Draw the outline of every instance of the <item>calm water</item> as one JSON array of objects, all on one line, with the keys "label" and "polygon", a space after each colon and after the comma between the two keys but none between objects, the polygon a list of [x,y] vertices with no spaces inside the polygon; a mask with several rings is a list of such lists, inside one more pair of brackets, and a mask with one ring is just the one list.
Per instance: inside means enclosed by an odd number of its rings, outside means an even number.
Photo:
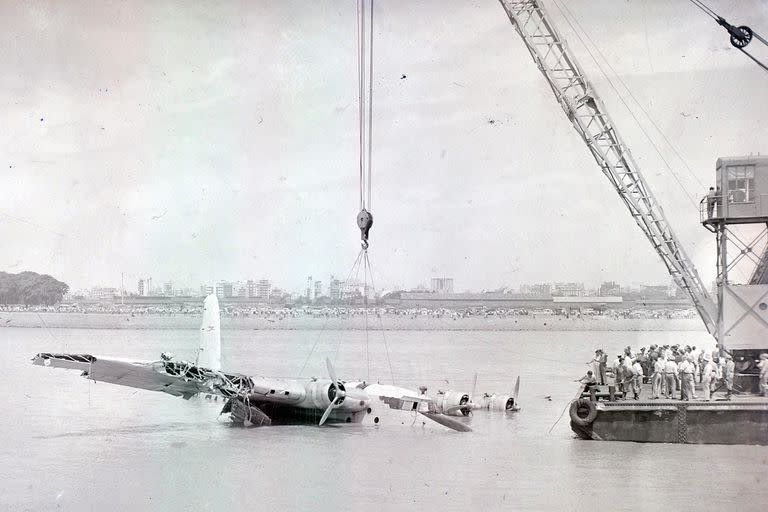
[{"label": "calm water", "polygon": [[[31,366],[30,357],[40,351],[70,351],[154,360],[165,349],[191,359],[196,331],[53,330],[0,328],[0,372],[5,390],[4,416],[0,420],[0,509],[5,510],[425,510],[670,510],[764,510],[767,498],[768,447],[730,446],[691,446],[585,442],[572,439],[566,413],[552,431],[548,432],[576,391],[573,381],[583,374],[594,347],[605,347],[613,356],[623,346],[655,343],[709,344],[705,332],[385,332],[397,384],[470,390],[473,372],[479,373],[478,391],[511,391],[517,374],[521,376],[521,413],[507,416],[476,413],[472,420],[473,434],[431,433],[416,427],[281,427],[247,430],[230,428],[217,414],[222,404],[195,399],[188,401],[161,394],[86,381],[75,372]],[[233,371],[281,377],[296,377],[313,344],[318,343],[303,376],[325,376],[324,359],[338,354],[336,365],[340,377],[391,381],[382,334],[345,331],[224,331],[222,335],[224,367]]]}]

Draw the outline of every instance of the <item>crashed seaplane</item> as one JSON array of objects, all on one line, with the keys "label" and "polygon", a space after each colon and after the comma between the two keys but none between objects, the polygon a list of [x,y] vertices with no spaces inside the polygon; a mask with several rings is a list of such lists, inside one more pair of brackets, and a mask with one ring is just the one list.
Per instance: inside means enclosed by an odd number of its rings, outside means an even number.
[{"label": "crashed seaplane", "polygon": [[[221,371],[220,321],[218,299],[212,294],[205,299],[200,341],[195,363],[175,360],[171,354],[163,353],[158,361],[135,361],[98,357],[88,354],[38,353],[31,361],[36,365],[79,370],[86,379],[165,393],[187,399],[199,394],[223,397],[226,401],[221,414],[229,413],[232,423],[239,426],[254,427],[276,424],[302,424],[351,423],[376,425],[414,423],[418,414],[446,428],[463,432],[472,431],[467,424],[443,413],[442,408],[431,398],[398,387],[347,383],[338,379],[330,359],[325,361],[330,379],[313,379],[309,381],[256,377]],[[414,417],[409,421],[408,412]]]}]

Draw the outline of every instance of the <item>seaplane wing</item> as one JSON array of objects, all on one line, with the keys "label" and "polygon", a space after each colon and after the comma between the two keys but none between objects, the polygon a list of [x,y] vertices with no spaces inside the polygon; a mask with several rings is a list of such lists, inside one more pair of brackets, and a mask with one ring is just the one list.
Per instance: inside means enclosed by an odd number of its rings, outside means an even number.
[{"label": "seaplane wing", "polygon": [[151,362],[141,361],[130,361],[112,358],[104,358],[88,354],[40,353],[32,358],[33,365],[80,370],[83,376],[93,381],[111,383],[136,388],[162,392],[188,399],[198,393],[219,394],[226,397],[236,394],[248,381],[248,376],[236,374],[228,374],[184,362],[165,359]]}]

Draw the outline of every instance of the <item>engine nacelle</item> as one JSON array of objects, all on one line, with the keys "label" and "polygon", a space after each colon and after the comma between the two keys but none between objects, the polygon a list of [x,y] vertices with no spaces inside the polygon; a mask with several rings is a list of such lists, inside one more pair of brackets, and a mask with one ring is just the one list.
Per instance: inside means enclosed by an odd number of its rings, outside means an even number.
[{"label": "engine nacelle", "polygon": [[[325,410],[337,397],[336,387],[331,382],[327,381],[312,381],[305,384],[306,398],[300,403],[296,406],[303,408]],[[368,409],[371,400],[365,390],[358,388],[346,388],[342,382],[338,382],[339,389],[346,395],[335,405],[338,409],[349,412],[357,412]]]},{"label": "engine nacelle", "polygon": [[519,410],[519,407],[512,396],[503,394],[494,394],[490,395],[486,394],[480,399],[479,406],[480,408],[498,412],[506,412]]},{"label": "engine nacelle", "polygon": [[[330,381],[310,381],[305,386],[306,393],[305,398],[299,406],[305,408],[314,408],[323,410],[329,406],[336,397],[336,390]],[[344,385],[340,383],[341,390],[345,390]]]},{"label": "engine nacelle", "polygon": [[471,394],[457,391],[450,390],[443,392],[439,392],[436,398],[436,402],[440,411],[445,414],[460,416],[467,416],[471,413],[472,405],[470,395]]}]

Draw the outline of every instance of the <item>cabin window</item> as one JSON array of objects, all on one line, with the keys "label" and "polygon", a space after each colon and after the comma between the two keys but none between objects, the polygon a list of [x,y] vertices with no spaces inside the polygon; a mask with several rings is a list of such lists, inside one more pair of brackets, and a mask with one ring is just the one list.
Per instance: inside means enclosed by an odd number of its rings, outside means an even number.
[{"label": "cabin window", "polygon": [[728,198],[730,203],[740,203],[753,202],[755,193],[754,188],[754,165],[743,165],[739,166],[727,166],[728,188]]}]

